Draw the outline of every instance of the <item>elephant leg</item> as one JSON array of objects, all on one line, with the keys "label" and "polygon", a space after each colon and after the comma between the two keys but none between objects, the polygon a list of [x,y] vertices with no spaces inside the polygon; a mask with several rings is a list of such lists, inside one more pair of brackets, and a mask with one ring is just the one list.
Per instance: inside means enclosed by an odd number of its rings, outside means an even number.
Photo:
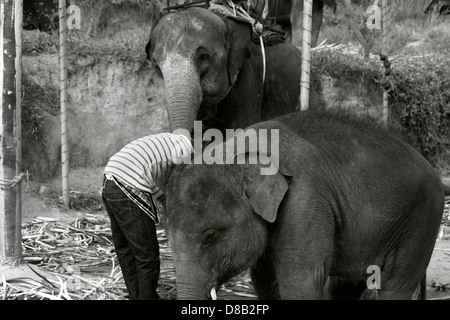
[{"label": "elephant leg", "polygon": [[381,300],[411,300],[415,291],[416,290],[406,290],[402,291],[396,290],[378,290],[378,299]]},{"label": "elephant leg", "polygon": [[[316,261],[315,267],[311,266],[299,265],[295,266],[295,262],[279,264],[277,273],[278,277],[277,282],[279,285],[279,291],[280,299],[285,300],[317,300],[326,299],[327,297],[325,293],[325,283],[329,273],[325,271],[330,269],[326,266],[330,263],[326,261]],[[313,264],[310,260],[309,264]]]},{"label": "elephant leg", "polygon": [[259,299],[264,300],[280,300],[277,281],[276,283],[275,270],[271,259],[266,259],[267,255],[263,255],[251,269],[251,277],[255,291]]},{"label": "elephant leg", "polygon": [[329,203],[325,203],[315,197],[311,196],[319,193],[317,184],[313,185],[307,182],[308,178],[304,177],[301,184],[297,181],[292,181],[290,187],[292,194],[280,209],[280,214],[272,235],[274,262],[279,290],[281,299],[325,299],[325,285],[328,278],[334,253],[335,225],[333,218],[333,210]]},{"label": "elephant leg", "polygon": [[329,281],[327,287],[328,294],[331,299],[342,300],[356,300],[360,298],[367,287],[366,281],[354,282],[347,278],[341,277],[336,277],[334,276],[329,278]]},{"label": "elephant leg", "polygon": [[[421,279],[420,275],[415,275],[404,268],[402,263],[397,264],[399,265],[393,265],[389,271],[381,271],[381,275],[380,277],[381,281],[380,285],[381,289],[377,290],[377,300],[412,300],[418,286],[420,285]],[[400,252],[398,256],[403,256]],[[407,261],[406,264],[410,264]]]}]

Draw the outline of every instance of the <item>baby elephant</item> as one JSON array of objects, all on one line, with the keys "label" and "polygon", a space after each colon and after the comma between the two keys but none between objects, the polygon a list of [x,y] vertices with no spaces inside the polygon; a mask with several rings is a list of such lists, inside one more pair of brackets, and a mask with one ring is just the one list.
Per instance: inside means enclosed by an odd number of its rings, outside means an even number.
[{"label": "baby elephant", "polygon": [[[258,132],[272,132],[272,138],[278,133],[278,141],[271,139],[268,148],[272,162],[268,164],[239,164],[237,156],[232,164],[181,164],[174,169],[167,185],[167,229],[176,267],[178,299],[209,299],[225,281],[249,268],[256,293],[260,299],[356,299],[371,295],[372,278],[376,278],[377,296],[381,299],[410,299],[424,277],[434,246],[443,212],[444,196],[440,180],[431,165],[413,148],[373,122],[338,113],[306,111],[259,123],[250,127]],[[262,174],[262,169],[267,166],[276,167],[274,174]]]}]

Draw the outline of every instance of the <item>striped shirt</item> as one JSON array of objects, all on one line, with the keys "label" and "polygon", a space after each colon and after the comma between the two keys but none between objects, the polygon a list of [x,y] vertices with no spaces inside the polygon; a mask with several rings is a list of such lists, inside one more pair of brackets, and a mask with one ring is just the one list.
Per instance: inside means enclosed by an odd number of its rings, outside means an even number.
[{"label": "striped shirt", "polygon": [[145,212],[154,220],[157,221],[156,209],[152,200],[158,198],[163,192],[160,187],[165,185],[172,169],[175,163],[182,157],[188,156],[192,151],[192,145],[189,138],[183,135],[177,135],[169,133],[161,133],[159,134],[151,135],[135,140],[124,147],[118,152],[111,157],[104,171],[104,175],[108,179],[114,180],[124,193],[129,197]]}]

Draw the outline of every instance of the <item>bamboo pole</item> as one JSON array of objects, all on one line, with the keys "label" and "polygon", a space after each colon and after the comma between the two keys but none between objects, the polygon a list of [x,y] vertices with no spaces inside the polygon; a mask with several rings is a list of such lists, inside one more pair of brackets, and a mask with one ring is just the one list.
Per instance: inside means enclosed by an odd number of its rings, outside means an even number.
[{"label": "bamboo pole", "polygon": [[310,82],[311,58],[311,44],[312,22],[312,12],[313,0],[304,0],[303,11],[302,49],[301,77],[300,86],[300,110],[303,111],[307,110],[309,106]]},{"label": "bamboo pole", "polygon": [[21,255],[21,219],[17,215],[16,207],[17,205],[16,186],[20,183],[20,179],[16,174],[16,117],[16,84],[15,80],[16,72],[16,63],[15,18],[14,0],[0,0],[0,7],[0,86],[2,89],[0,96],[1,107],[0,114],[0,265],[16,266],[20,263]]},{"label": "bamboo pole", "polygon": [[[388,57],[388,39],[390,35],[391,13],[391,7],[389,1],[391,0],[382,0],[382,54]],[[383,93],[383,123],[388,127],[389,117],[389,94],[387,90],[384,90]]]},{"label": "bamboo pole", "polygon": [[[16,69],[16,176],[20,176],[23,170],[22,165],[22,44],[23,22],[23,0],[15,0],[15,27],[16,49],[16,59],[15,63]],[[17,186],[16,195],[16,222],[21,225],[22,219],[22,185],[20,182]],[[18,228],[16,238],[21,240],[21,228]]]},{"label": "bamboo pole", "polygon": [[60,72],[60,104],[61,120],[60,118],[61,126],[61,151],[62,173],[62,196],[65,209],[70,209],[69,192],[69,158],[68,135],[67,104],[67,65],[66,46],[67,34],[66,11],[67,9],[66,4],[66,0],[59,0],[59,50]]}]

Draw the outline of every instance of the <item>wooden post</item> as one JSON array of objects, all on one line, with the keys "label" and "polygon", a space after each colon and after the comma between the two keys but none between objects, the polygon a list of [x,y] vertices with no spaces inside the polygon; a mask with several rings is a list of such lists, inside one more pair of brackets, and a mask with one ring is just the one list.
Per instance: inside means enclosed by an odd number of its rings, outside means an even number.
[{"label": "wooden post", "polygon": [[70,209],[69,191],[69,158],[68,135],[67,104],[67,65],[66,46],[67,34],[66,11],[67,9],[66,4],[66,0],[59,0],[59,50],[60,72],[60,101],[61,143],[61,152],[62,174],[62,196],[65,209]]},{"label": "wooden post", "polygon": [[[16,71],[16,176],[20,176],[23,171],[22,164],[22,44],[23,22],[23,0],[15,0],[15,27],[16,49],[16,59],[15,63]],[[16,195],[16,219],[21,226],[22,216],[22,185],[20,182],[17,186]]]},{"label": "wooden post", "polygon": [[15,6],[14,0],[0,0],[0,34],[2,38],[0,45],[0,73],[1,71],[0,83],[2,90],[0,97],[1,102],[0,119],[0,265],[16,266],[20,263],[21,255],[21,216],[17,210],[17,192],[16,187],[20,183],[20,179],[16,174],[16,157],[17,151],[16,128],[16,64],[15,17]]},{"label": "wooden post", "polygon": [[[389,1],[391,0],[382,0],[382,54],[388,57],[388,39],[390,34],[391,12],[391,7]],[[385,125],[388,126],[389,118],[389,94],[387,90],[383,90],[383,110],[382,112],[383,116],[382,120]]]},{"label": "wooden post", "polygon": [[300,110],[303,111],[307,110],[309,106],[310,80],[311,60],[311,44],[312,22],[312,12],[313,0],[304,0],[303,11],[303,21],[302,44],[302,56],[301,71],[300,94]]}]

